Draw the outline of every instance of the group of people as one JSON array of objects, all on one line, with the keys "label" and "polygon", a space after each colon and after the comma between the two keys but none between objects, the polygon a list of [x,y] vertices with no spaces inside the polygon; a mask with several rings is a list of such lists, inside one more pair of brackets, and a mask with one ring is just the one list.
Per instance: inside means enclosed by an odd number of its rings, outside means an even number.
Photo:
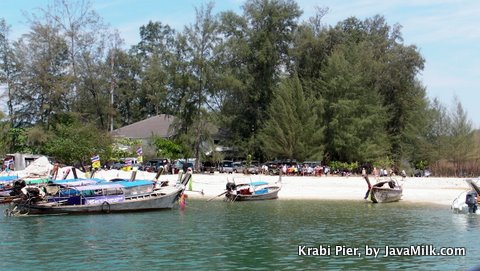
[{"label": "group of people", "polygon": [[328,174],[330,170],[327,166],[316,165],[314,166],[310,164],[298,165],[300,164],[294,164],[290,165],[284,164],[279,166],[279,168],[282,172],[282,174],[287,175],[291,175],[312,176],[320,176],[324,174]]}]

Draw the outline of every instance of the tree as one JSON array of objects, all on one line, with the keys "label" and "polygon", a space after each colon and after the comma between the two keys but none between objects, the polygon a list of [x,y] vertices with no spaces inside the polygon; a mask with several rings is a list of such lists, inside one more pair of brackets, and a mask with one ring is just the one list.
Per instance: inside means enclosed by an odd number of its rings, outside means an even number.
[{"label": "tree", "polygon": [[15,54],[19,62],[18,71],[19,80],[15,80],[15,92],[13,96],[13,105],[16,110],[15,115],[16,125],[20,126],[24,124],[34,124],[39,123],[48,128],[52,116],[57,113],[62,112],[68,108],[68,80],[66,76],[66,70],[68,70],[68,49],[63,39],[59,34],[58,29],[52,27],[48,25],[38,24],[34,24],[30,33],[23,36],[15,45]]},{"label": "tree", "polygon": [[108,159],[112,142],[111,136],[105,132],[97,129],[94,124],[83,124],[79,121],[77,116],[71,115],[64,118],[62,122],[56,124],[52,132],[52,137],[45,146],[45,153],[48,155],[53,157],[57,160],[67,164],[73,164],[77,162],[83,165],[90,162],[90,158],[94,155],[98,155],[104,159]]},{"label": "tree", "polygon": [[257,133],[262,125],[262,121],[266,119],[267,115],[266,111],[273,98],[273,90],[276,86],[282,73],[289,62],[289,49],[292,45],[293,34],[297,26],[297,21],[302,12],[294,1],[286,0],[249,0],[243,6],[243,18],[230,12],[222,14],[223,34],[229,39],[227,48],[233,56],[229,59],[231,67],[238,70],[232,73],[242,85],[241,87],[233,86],[232,90],[237,91],[226,97],[232,100],[227,101],[228,106],[232,106],[228,127],[233,135],[232,140],[248,140]]},{"label": "tree", "polygon": [[376,158],[386,155],[389,148],[389,144],[385,126],[387,119],[386,110],[382,104],[381,97],[377,91],[369,85],[371,69],[375,66],[371,52],[365,44],[351,44],[340,47],[330,56],[322,73],[323,80],[322,89],[322,96],[325,100],[325,114],[323,126],[325,127],[325,140],[327,155],[326,157],[335,160],[351,162],[373,162]]},{"label": "tree", "polygon": [[[203,156],[201,153],[201,143],[210,140],[211,125],[209,122],[209,97],[213,96],[215,92],[215,85],[214,81],[216,76],[215,67],[215,49],[218,44],[219,39],[218,32],[218,21],[212,14],[213,2],[210,2],[207,6],[196,9],[196,20],[194,24],[185,28],[185,35],[187,39],[189,65],[191,73],[191,90],[184,98],[193,104],[186,107],[185,113],[180,115],[181,129],[191,136],[194,156],[197,162],[195,166],[198,171],[200,165],[200,160]],[[191,126],[191,130],[187,127]]]},{"label": "tree", "polygon": [[124,126],[144,119],[146,115],[145,106],[142,106],[143,95],[141,92],[141,83],[138,79],[141,73],[140,62],[138,58],[134,55],[119,50],[115,53],[114,68],[115,90],[113,94],[114,103],[110,113],[114,116],[114,128]]},{"label": "tree", "polygon": [[10,32],[10,27],[3,18],[0,18],[0,85],[5,84],[7,92],[7,101],[8,115],[10,118],[10,125],[13,126],[15,122],[14,116],[13,101],[13,94],[15,85],[13,82],[16,71],[15,68],[15,56],[8,37]]},{"label": "tree", "polygon": [[152,141],[152,144],[155,148],[157,152],[156,155],[159,157],[163,157],[168,158],[173,160],[185,157],[185,147],[171,140],[159,137],[154,137]]},{"label": "tree", "polygon": [[[67,102],[67,111],[80,113],[86,121],[94,121],[105,130],[108,126],[107,116],[114,116],[109,105],[112,79],[112,69],[110,59],[106,60],[108,50],[107,41],[113,41],[118,43],[119,39],[109,31],[98,14],[92,9],[89,0],[78,0],[72,1],[56,0],[45,9],[42,9],[40,15],[32,14],[31,25],[45,25],[55,29],[66,45],[66,58],[69,65],[65,72],[66,84],[65,88],[66,96],[63,100]],[[116,48],[120,44],[115,44]]]},{"label": "tree", "polygon": [[169,114],[173,113],[172,98],[172,75],[170,69],[172,65],[175,45],[175,31],[168,25],[164,25],[160,22],[153,22],[151,21],[147,24],[140,27],[140,33],[141,41],[130,50],[132,55],[136,57],[140,67],[140,96],[141,114],[146,115]]},{"label": "tree", "polygon": [[328,32],[326,27],[322,23],[323,17],[327,14],[328,10],[327,8],[317,8],[317,13],[306,22],[299,26],[298,30],[294,32],[294,45],[290,52],[293,59],[293,65],[292,69],[295,69],[302,81],[302,84],[316,84],[312,82],[321,78],[321,73],[328,57],[331,53],[333,49],[328,39]]},{"label": "tree", "polygon": [[320,120],[315,107],[319,105],[318,101],[305,97],[303,90],[297,75],[284,80],[274,92],[275,97],[268,110],[268,118],[258,135],[258,139],[263,149],[269,158],[280,158],[295,159],[302,161],[309,159],[316,160],[322,160],[324,147],[322,143],[323,137],[323,130],[320,125]]},{"label": "tree", "polygon": [[465,172],[465,162],[473,158],[474,153],[474,135],[471,122],[468,118],[467,115],[457,97],[454,98],[454,107],[451,113],[451,125],[449,131],[449,136],[448,154],[449,160],[455,165],[455,176],[464,176]]},{"label": "tree", "polygon": [[[47,7],[47,9],[42,10],[44,18],[48,24],[57,28],[62,31],[68,45],[68,54],[71,65],[71,72],[72,82],[71,89],[74,98],[79,98],[75,96],[79,86],[77,85],[80,75],[80,70],[86,67],[79,67],[84,61],[84,55],[90,53],[97,49],[95,45],[98,41],[98,36],[104,34],[105,27],[101,21],[101,19],[97,13],[91,9],[91,3],[87,0],[77,0],[73,1],[61,0],[54,0],[53,5]],[[41,20],[34,16],[34,22]]]},{"label": "tree", "polygon": [[[451,122],[451,118],[447,109],[436,97],[430,104],[426,116],[425,133],[416,140],[411,142],[412,147],[416,149],[412,154],[412,164],[418,169],[423,169],[427,164],[434,165],[437,169],[439,166],[439,162],[447,156],[449,141],[449,130],[452,125]],[[435,175],[440,174],[438,171]]]}]

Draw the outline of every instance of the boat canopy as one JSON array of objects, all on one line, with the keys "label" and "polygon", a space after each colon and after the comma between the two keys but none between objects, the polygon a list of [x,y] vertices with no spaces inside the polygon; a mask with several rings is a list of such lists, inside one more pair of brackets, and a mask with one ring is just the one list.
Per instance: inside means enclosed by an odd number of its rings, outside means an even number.
[{"label": "boat canopy", "polygon": [[53,183],[64,187],[73,187],[77,186],[92,185],[97,184],[99,183],[95,180],[76,180],[78,181],[65,182],[57,183],[59,182],[55,182]]},{"label": "boat canopy", "polygon": [[55,181],[54,184],[57,184],[63,186],[72,187],[79,186],[92,185],[100,183],[101,181],[93,179],[73,179],[69,180]]},{"label": "boat canopy", "polygon": [[121,188],[125,187],[121,185],[116,183],[101,183],[103,184],[89,185],[75,187],[75,189],[81,191],[94,190],[105,189],[117,188]]},{"label": "boat canopy", "polygon": [[7,181],[12,181],[18,179],[18,176],[0,176],[0,182]]},{"label": "boat canopy", "polygon": [[95,178],[82,179],[80,178],[71,178],[73,179],[57,180],[52,181],[57,184],[64,184],[72,182],[83,181],[94,181],[98,183],[103,182],[105,181],[103,179]]}]

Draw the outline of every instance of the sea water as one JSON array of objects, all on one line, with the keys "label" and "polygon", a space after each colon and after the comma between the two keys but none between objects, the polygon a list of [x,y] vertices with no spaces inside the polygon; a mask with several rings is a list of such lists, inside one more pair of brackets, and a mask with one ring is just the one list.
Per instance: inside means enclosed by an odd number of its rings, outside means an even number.
[{"label": "sea water", "polygon": [[[374,204],[361,201],[321,201],[279,200],[252,202],[234,202],[190,200],[183,211],[178,208],[162,211],[92,215],[67,215],[0,218],[0,270],[242,270],[468,270],[480,263],[480,248],[479,241],[480,215],[453,214],[448,206],[405,203]],[[431,255],[432,247],[434,252],[451,252],[451,256]],[[404,255],[392,255],[389,250],[398,252]],[[376,255],[372,253],[372,249],[379,250]],[[460,247],[458,251],[448,250]]]}]

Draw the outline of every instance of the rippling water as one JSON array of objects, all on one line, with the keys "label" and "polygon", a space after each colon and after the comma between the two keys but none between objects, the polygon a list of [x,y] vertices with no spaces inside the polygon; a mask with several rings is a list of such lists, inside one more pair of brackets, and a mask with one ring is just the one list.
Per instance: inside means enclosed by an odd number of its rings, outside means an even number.
[{"label": "rippling water", "polygon": [[[168,211],[99,215],[15,217],[0,217],[1,257],[0,270],[223,270],[368,270],[459,270],[467,270],[480,263],[478,239],[480,216],[452,214],[448,207],[442,206],[403,203],[373,204],[358,201],[276,201],[233,203],[218,201],[208,202],[191,200],[184,211],[176,209]],[[364,256],[364,245],[376,247],[421,245],[430,244],[438,248],[452,246],[466,248],[466,256],[426,256],[382,257]],[[310,247],[331,246],[331,256],[298,256],[298,245]],[[359,248],[361,256],[347,256],[333,255],[337,245]]]}]

